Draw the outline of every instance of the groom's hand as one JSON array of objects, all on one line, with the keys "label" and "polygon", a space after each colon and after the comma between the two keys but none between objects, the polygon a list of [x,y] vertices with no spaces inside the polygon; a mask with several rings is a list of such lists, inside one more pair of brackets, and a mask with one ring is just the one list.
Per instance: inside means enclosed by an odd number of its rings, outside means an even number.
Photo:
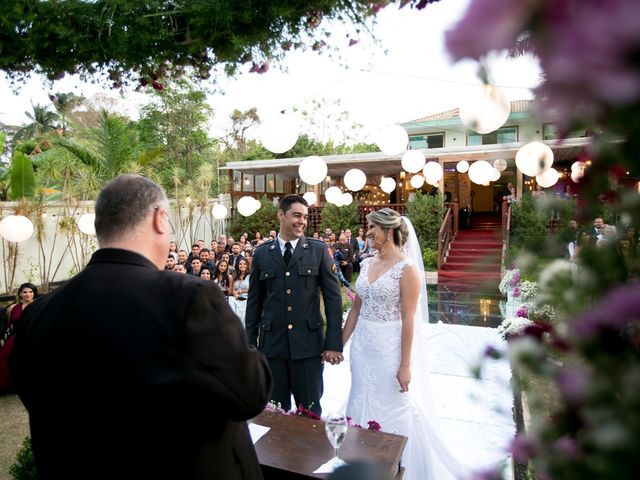
[{"label": "groom's hand", "polygon": [[330,363],[332,365],[336,365],[340,363],[343,359],[343,356],[341,352],[331,351],[325,351],[322,353],[322,357],[323,361]]}]

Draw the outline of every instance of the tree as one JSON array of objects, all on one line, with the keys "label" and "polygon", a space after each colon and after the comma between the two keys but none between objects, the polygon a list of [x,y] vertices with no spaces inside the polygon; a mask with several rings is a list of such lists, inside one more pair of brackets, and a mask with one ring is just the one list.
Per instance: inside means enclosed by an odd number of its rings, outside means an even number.
[{"label": "tree", "polygon": [[265,197],[260,198],[261,207],[252,215],[246,218],[237,212],[230,222],[230,232],[233,237],[237,239],[243,233],[248,233],[252,239],[254,234],[257,230],[261,232],[266,239],[267,233],[272,229],[277,231],[279,227],[277,216],[277,208],[269,198]]},{"label": "tree", "polygon": [[350,205],[339,207],[332,204],[327,204],[322,208],[321,217],[322,221],[320,227],[323,230],[329,227],[338,234],[343,230],[349,229],[355,232],[357,232],[360,227],[360,220],[357,202],[353,201]]},{"label": "tree", "polygon": [[50,99],[59,115],[62,122],[61,125],[63,135],[65,134],[67,127],[67,116],[76,108],[84,102],[84,98],[75,94],[70,92],[71,93],[57,93],[50,95]]},{"label": "tree", "polygon": [[[3,17],[0,27],[0,68],[16,79],[27,78],[33,72],[45,74],[49,79],[58,79],[69,73],[79,73],[85,76],[100,72],[106,73],[114,88],[119,88],[133,79],[143,85],[152,84],[157,89],[162,89],[165,77],[177,78],[189,67],[201,78],[207,78],[212,67],[221,63],[228,72],[234,72],[241,63],[253,61],[253,71],[260,73],[268,70],[270,61],[282,58],[291,48],[323,48],[328,37],[321,23],[325,18],[362,25],[386,3],[378,0],[313,0],[309,1],[269,0],[251,3],[207,0],[184,0],[180,2],[164,2],[136,0],[101,0],[89,2],[82,0],[67,0],[60,2],[29,0],[0,0]],[[406,3],[427,4],[425,0],[414,0]]]},{"label": "tree", "polygon": [[25,115],[29,118],[30,122],[19,129],[15,135],[15,140],[29,139],[39,137],[47,133],[55,130],[58,126],[59,115],[56,113],[49,110],[47,106],[37,104],[32,106],[33,112],[25,112]]}]

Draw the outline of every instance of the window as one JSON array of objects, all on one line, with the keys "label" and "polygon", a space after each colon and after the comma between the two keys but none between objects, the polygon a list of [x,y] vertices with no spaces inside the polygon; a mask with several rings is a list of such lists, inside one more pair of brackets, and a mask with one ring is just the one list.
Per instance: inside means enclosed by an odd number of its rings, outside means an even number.
[{"label": "window", "polygon": [[283,175],[279,174],[276,174],[275,179],[275,192],[278,193],[284,193],[284,179]]},{"label": "window", "polygon": [[240,171],[234,170],[233,175],[233,190],[236,191],[242,191],[242,172]]},{"label": "window", "polygon": [[409,137],[410,149],[444,148],[444,134],[443,133],[439,134],[431,134],[413,135]]},{"label": "window", "polygon": [[[543,140],[551,140],[559,138],[559,134],[555,125],[550,123],[544,123],[543,126]],[[579,138],[589,136],[585,130],[574,130],[567,134],[566,138]]]},{"label": "window", "polygon": [[514,143],[518,141],[518,127],[504,127],[485,135],[470,131],[467,137],[467,145],[480,145],[499,144]]},{"label": "window", "polygon": [[275,193],[275,175],[273,174],[267,174],[266,177],[266,191],[269,193]]},{"label": "window", "polygon": [[243,176],[242,187],[242,191],[249,192],[255,191],[254,190],[254,188],[253,175],[244,173]]},{"label": "window", "polygon": [[255,175],[254,179],[255,181],[255,192],[265,192],[265,175],[263,174],[261,175]]}]

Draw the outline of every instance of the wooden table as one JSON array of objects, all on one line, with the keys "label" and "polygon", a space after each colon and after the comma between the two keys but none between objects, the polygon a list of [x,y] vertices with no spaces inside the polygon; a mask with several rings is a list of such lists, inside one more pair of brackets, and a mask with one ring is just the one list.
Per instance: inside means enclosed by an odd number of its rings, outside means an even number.
[{"label": "wooden table", "polygon": [[[329,474],[312,474],[313,471],[333,457],[333,448],[328,441],[325,433],[324,422],[303,417],[267,412],[263,412],[251,422],[271,428],[255,445],[258,457],[266,480],[272,479],[283,480],[326,479]],[[400,479],[404,471],[400,464],[401,456],[407,441],[405,436],[373,431],[362,428],[349,427],[345,440],[339,451],[339,456],[348,463],[355,460],[364,460],[379,463],[387,468],[391,478]]]}]

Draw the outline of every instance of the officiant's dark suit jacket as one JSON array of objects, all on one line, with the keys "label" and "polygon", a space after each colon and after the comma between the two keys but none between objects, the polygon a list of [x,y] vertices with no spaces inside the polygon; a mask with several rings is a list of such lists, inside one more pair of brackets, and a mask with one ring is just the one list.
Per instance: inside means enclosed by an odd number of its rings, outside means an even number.
[{"label": "officiant's dark suit jacket", "polygon": [[97,250],[86,268],[63,286],[38,300],[24,314],[10,362],[18,392],[29,413],[31,433],[39,479],[262,479],[258,461],[245,421],[261,412],[270,397],[272,381],[266,360],[255,348],[249,345],[241,321],[232,313],[217,285],[192,276],[159,270],[146,258],[131,251],[115,249]]},{"label": "officiant's dark suit jacket", "polygon": [[[328,253],[324,242],[303,236],[299,239],[287,268],[277,240],[263,243],[256,250],[253,257],[245,321],[249,342],[259,347],[260,351],[270,358],[284,358],[296,360],[320,356],[324,350],[342,351],[342,298],[333,262]],[[323,296],[327,324],[325,335],[320,305],[320,292]]]}]

